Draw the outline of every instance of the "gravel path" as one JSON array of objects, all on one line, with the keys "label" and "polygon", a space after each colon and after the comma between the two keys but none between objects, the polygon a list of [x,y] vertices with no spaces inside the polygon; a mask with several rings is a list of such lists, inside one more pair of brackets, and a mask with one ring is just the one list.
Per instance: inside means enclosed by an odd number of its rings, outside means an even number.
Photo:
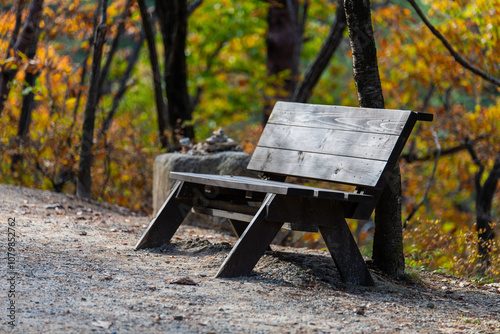
[{"label": "gravel path", "polygon": [[[212,230],[183,225],[167,248],[144,251],[131,250],[150,220],[146,217],[137,217],[124,209],[102,204],[83,202],[70,196],[31,189],[0,185],[1,236],[0,247],[3,254],[7,253],[8,223],[15,219],[14,262],[9,265],[7,256],[3,256],[0,305],[2,321],[0,332],[39,333],[280,333],[500,333],[500,285],[494,284],[479,287],[455,278],[423,272],[416,272],[412,283],[391,281],[371,270],[377,284],[373,289],[342,285],[331,259],[326,252],[274,246],[259,262],[252,276],[233,279],[212,278],[236,239],[226,234]],[[15,327],[8,325],[8,307],[13,300],[15,307]],[[9,291],[15,291],[15,296],[9,299]]]}]

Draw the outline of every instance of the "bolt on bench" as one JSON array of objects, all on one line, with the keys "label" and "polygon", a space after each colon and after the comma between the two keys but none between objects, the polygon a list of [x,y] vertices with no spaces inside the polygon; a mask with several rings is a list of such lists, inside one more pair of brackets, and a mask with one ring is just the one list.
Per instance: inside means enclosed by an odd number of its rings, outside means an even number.
[{"label": "bolt on bench", "polygon": [[[349,229],[345,218],[369,219],[384,187],[417,120],[432,121],[432,115],[410,111],[333,106],[278,102],[275,106],[247,169],[263,173],[264,179],[226,175],[216,175],[170,172],[170,178],[177,180],[168,198],[137,244],[134,249],[159,247],[170,241],[187,214],[191,211],[229,219],[239,239],[217,273],[216,277],[248,276],[285,222],[289,223],[294,230],[319,231],[323,237],[342,279],[348,283],[368,286],[374,283]],[[292,184],[284,182],[287,175],[356,186],[354,193]]]}]

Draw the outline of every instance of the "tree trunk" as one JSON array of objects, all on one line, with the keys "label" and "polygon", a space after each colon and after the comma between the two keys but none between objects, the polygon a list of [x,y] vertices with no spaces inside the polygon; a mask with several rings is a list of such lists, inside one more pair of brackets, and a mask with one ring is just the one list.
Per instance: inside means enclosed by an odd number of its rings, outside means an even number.
[{"label": "tree trunk", "polygon": [[[33,0],[22,31],[15,43],[13,47],[14,54],[17,59],[20,59],[20,52],[25,54],[33,38],[37,38],[37,32],[40,20],[43,10],[43,0]],[[6,100],[10,90],[9,84],[14,78],[17,72],[17,68],[12,68],[6,69],[4,66],[0,75],[0,115],[2,114]]]},{"label": "tree trunk", "polygon": [[88,94],[84,115],[80,155],[77,182],[77,196],[86,199],[91,199],[91,190],[92,180],[91,175],[92,153],[95,119],[95,112],[98,101],[98,93],[103,46],[105,41],[106,29],[106,12],[108,0],[101,0],[102,4],[101,18],[99,23],[95,29],[95,34],[93,55]]},{"label": "tree trunk", "polygon": [[[370,1],[366,0],[345,0],[344,4],[353,58],[353,73],[358,95],[360,107],[385,108],[378,68],[377,57],[371,17]],[[398,164],[394,170],[377,204],[375,214],[375,233],[373,247],[373,256],[374,264],[384,272],[392,277],[398,278],[404,275],[404,258],[402,240],[401,207],[401,178]]]},{"label": "tree trunk", "polygon": [[494,231],[491,226],[492,220],[491,211],[493,199],[500,176],[500,152],[495,159],[493,168],[482,186],[480,184],[482,173],[482,169],[476,176],[476,218],[477,222],[476,225],[478,233],[478,250],[482,265],[483,274],[490,265],[491,242],[494,238]]},{"label": "tree trunk", "polygon": [[161,77],[157,51],[156,48],[154,27],[151,19],[149,15],[145,0],[138,0],[138,3],[142,19],[143,27],[147,42],[151,67],[153,75],[153,81],[157,115],[159,136],[162,148],[168,148],[169,146],[168,138],[166,132],[167,123],[166,122],[166,109],[163,94]]},{"label": "tree trunk", "polygon": [[[23,96],[22,103],[21,113],[18,125],[18,130],[16,140],[19,146],[23,144],[29,131],[29,127],[31,122],[31,117],[34,104],[34,93],[30,91]],[[36,29],[36,35],[31,40],[26,55],[29,59],[33,59],[36,54],[39,36],[39,29]],[[39,73],[28,70],[25,76],[25,83],[23,87],[25,89],[34,86]],[[17,153],[12,156],[11,167],[13,171],[17,163],[23,160],[23,156],[21,153]]]},{"label": "tree trunk", "polygon": [[288,99],[291,93],[292,85],[292,74],[297,71],[298,64],[294,64],[296,49],[298,27],[298,0],[278,0],[276,1],[271,1],[268,13],[268,32],[266,40],[267,46],[267,71],[269,76],[276,75],[286,70],[290,71],[290,78],[285,79],[283,86],[274,87],[276,91],[275,96],[270,97],[263,109],[262,118],[262,123],[266,124],[276,99]]},{"label": "tree trunk", "polygon": [[192,108],[187,88],[187,69],[185,52],[187,28],[187,20],[188,16],[186,0],[174,0],[166,1],[156,0],[155,3],[162,34],[165,53],[165,63],[164,78],[167,98],[168,112],[168,122],[171,128],[174,132],[174,144],[177,143],[182,135],[180,132],[184,122],[191,119]]},{"label": "tree trunk", "polygon": [[298,102],[305,103],[310,98],[313,89],[319,80],[322,74],[328,65],[333,55],[343,39],[343,33],[346,27],[346,20],[344,6],[344,0],[339,0],[338,3],[336,17],[334,23],[333,23],[328,36],[320,51],[311,65],[307,69],[303,80],[294,91],[290,100],[294,102]]}]

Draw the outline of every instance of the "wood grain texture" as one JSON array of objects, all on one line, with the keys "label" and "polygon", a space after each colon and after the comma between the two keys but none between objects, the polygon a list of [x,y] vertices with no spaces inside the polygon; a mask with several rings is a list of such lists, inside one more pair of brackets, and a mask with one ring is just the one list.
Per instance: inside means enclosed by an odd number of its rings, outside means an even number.
[{"label": "wood grain texture", "polygon": [[397,141],[398,136],[385,134],[369,133],[354,131],[339,130],[320,128],[300,127],[287,125],[267,124],[264,130],[258,145],[260,147],[274,148],[286,150],[299,151],[341,156],[387,161]]},{"label": "wood grain texture", "polygon": [[[227,189],[240,190],[245,191],[253,197],[259,198],[254,193],[273,193],[275,194],[333,199],[349,201],[371,203],[373,199],[372,195],[359,194],[299,185],[289,183],[238,176],[204,174],[175,172],[171,172],[169,176],[173,179],[205,185],[217,188],[216,193],[223,194],[227,192]],[[236,192],[234,196],[239,195]],[[230,200],[230,197],[226,200]]]},{"label": "wood grain texture", "polygon": [[335,227],[319,226],[319,230],[328,248],[343,281],[347,282],[351,284],[366,286],[371,286],[375,285],[370,273],[362,257],[346,222],[343,217],[338,216],[336,219],[337,226]]},{"label": "wood grain texture", "polygon": [[399,135],[410,114],[415,112],[403,110],[379,109],[337,106],[305,104],[286,102],[277,102],[270,117],[268,122],[272,124],[283,124],[301,127],[305,126],[309,127],[376,133]]},{"label": "wood grain texture", "polygon": [[386,162],[382,161],[361,159],[357,158],[336,156],[314,153],[298,151],[292,151],[261,147],[257,147],[253,154],[252,159],[248,167],[249,169],[292,176],[323,180],[347,184],[373,187],[376,186],[386,166]]}]

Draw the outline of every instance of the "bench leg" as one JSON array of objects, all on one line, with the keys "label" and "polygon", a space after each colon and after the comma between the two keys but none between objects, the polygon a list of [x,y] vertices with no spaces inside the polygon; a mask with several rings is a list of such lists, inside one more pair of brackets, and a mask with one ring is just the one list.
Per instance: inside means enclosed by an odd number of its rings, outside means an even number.
[{"label": "bench leg", "polygon": [[233,231],[238,238],[240,238],[243,233],[246,229],[250,223],[242,221],[233,219],[228,219],[231,225]]},{"label": "bench leg", "polygon": [[351,233],[345,219],[337,217],[336,226],[332,227],[323,226],[319,226],[319,230],[328,248],[343,281],[356,285],[369,286],[373,286],[374,282]]},{"label": "bench leg", "polygon": [[280,230],[283,224],[282,222],[276,222],[266,221],[266,207],[271,203],[275,196],[274,194],[268,194],[264,200],[259,210],[256,214],[251,222],[233,248],[216,275],[216,277],[226,277],[224,278],[243,276],[249,276],[252,270],[255,266],[276,235]]},{"label": "bench leg", "polygon": [[192,208],[192,202],[187,202],[179,201],[176,196],[183,186],[183,182],[177,181],[174,185],[169,196],[135,247],[136,250],[140,249],[149,248],[160,247],[169,241],[175,233],[185,218]]}]

